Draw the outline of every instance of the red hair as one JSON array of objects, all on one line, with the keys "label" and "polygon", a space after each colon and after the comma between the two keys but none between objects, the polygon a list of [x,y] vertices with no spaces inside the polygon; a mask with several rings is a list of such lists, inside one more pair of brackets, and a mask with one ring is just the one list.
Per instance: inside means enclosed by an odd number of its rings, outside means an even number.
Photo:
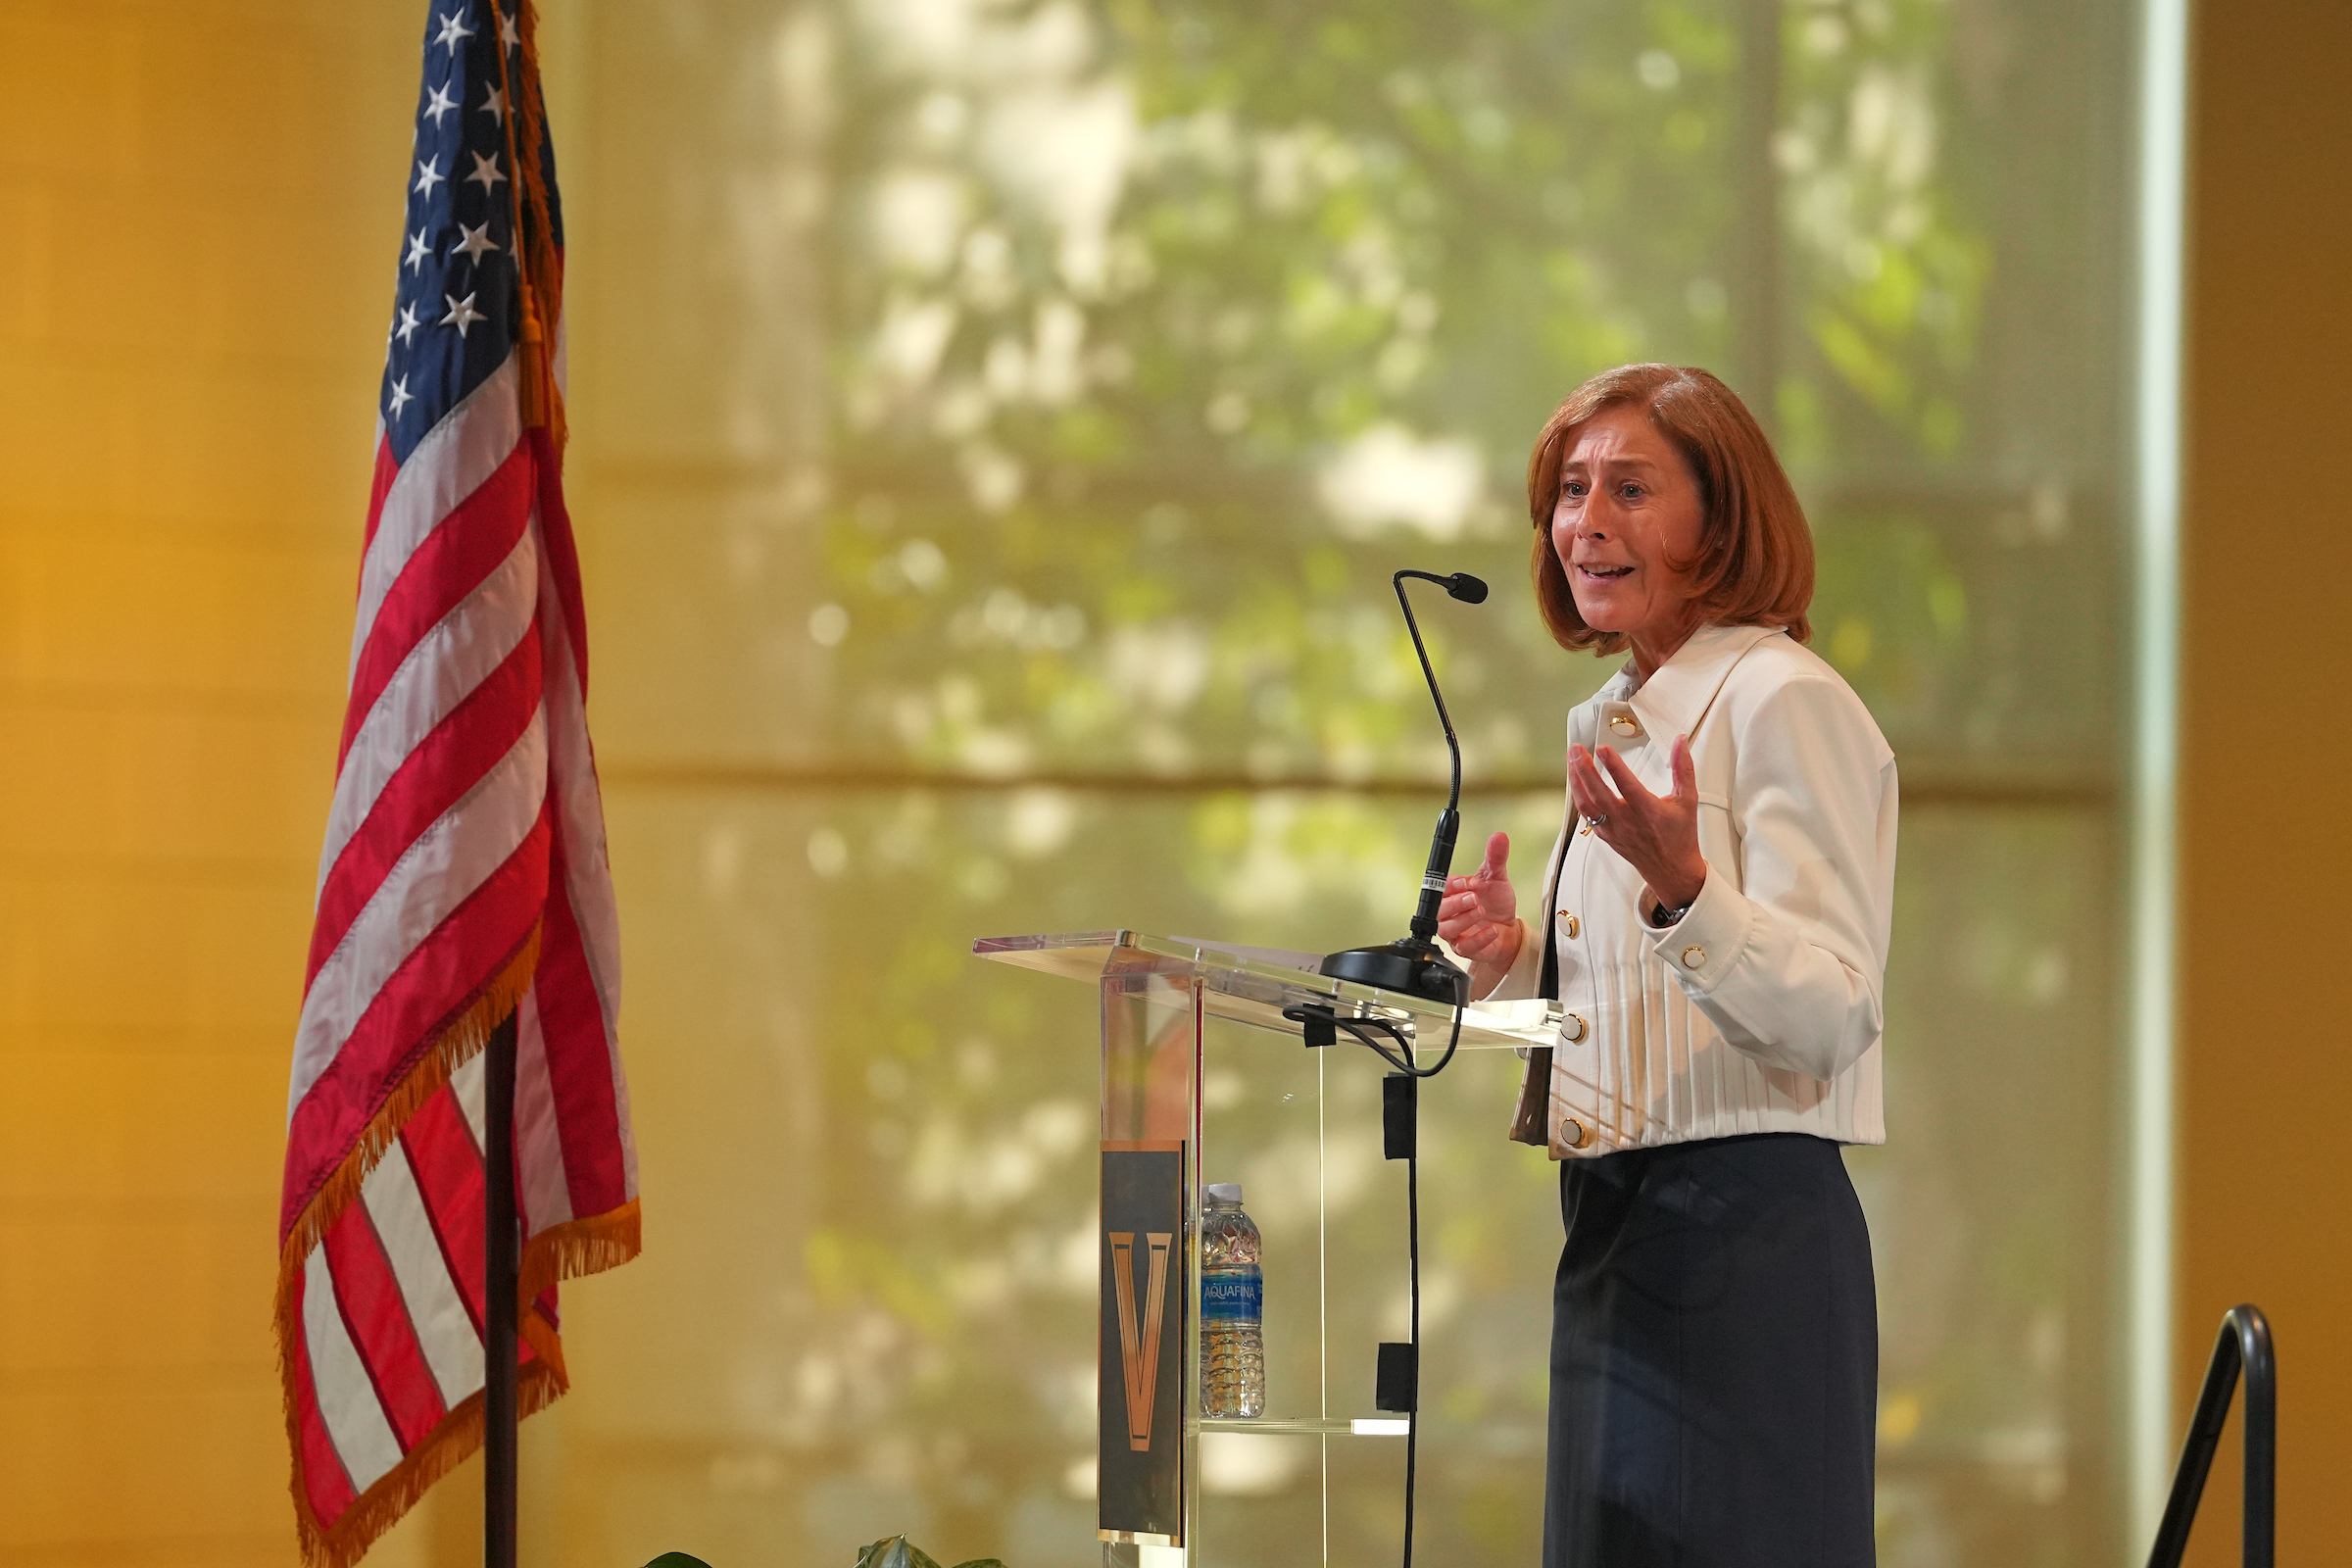
[{"label": "red hair", "polygon": [[1736,394],[1705,369],[1640,363],[1601,372],[1579,387],[1551,414],[1535,445],[1528,470],[1529,510],[1536,532],[1530,569],[1540,610],[1554,639],[1568,649],[1613,654],[1627,647],[1626,635],[1588,627],[1577,610],[1566,572],[1551,543],[1550,528],[1564,462],[1584,424],[1609,409],[1634,406],[1678,450],[1700,494],[1700,546],[1695,560],[1672,564],[1690,575],[1703,621],[1780,626],[1800,643],[1810,638],[1808,612],[1816,571],[1810,531],[1797,498],[1760,426]]}]

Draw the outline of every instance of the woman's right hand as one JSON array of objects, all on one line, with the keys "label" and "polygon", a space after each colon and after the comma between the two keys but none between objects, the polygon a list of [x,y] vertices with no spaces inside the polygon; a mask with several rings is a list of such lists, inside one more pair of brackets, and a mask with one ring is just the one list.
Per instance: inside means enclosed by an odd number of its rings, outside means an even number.
[{"label": "woman's right hand", "polygon": [[1439,909],[1439,935],[1472,965],[1473,997],[1482,997],[1492,992],[1508,972],[1517,956],[1524,933],[1517,917],[1516,895],[1505,870],[1510,844],[1506,833],[1497,832],[1491,836],[1484,860],[1473,874],[1449,876]]}]

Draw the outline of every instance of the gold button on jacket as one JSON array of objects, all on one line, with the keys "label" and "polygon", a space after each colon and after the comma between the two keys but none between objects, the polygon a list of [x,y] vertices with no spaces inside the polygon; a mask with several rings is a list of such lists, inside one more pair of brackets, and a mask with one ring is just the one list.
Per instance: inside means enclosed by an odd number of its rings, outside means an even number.
[{"label": "gold button on jacket", "polygon": [[1623,742],[1640,740],[1643,734],[1642,723],[1630,703],[1620,700],[1604,703],[1599,723],[1608,738]]}]

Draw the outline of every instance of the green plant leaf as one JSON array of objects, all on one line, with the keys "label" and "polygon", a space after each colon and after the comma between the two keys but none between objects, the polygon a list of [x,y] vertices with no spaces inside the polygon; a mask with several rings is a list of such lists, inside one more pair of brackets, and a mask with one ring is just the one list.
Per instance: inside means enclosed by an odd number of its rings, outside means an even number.
[{"label": "green plant leaf", "polygon": [[902,1535],[873,1543],[861,1549],[854,1568],[941,1568],[934,1558],[913,1545]]},{"label": "green plant leaf", "polygon": [[956,1566],[957,1568],[1004,1568],[1004,1564],[999,1559],[991,1557],[984,1559],[973,1559]]}]

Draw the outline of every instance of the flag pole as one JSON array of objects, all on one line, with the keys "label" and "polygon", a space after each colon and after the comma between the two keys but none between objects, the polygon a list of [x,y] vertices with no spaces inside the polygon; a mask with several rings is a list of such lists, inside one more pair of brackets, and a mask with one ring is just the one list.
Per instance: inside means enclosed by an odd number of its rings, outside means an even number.
[{"label": "flag pole", "polygon": [[[516,1353],[520,1235],[514,1187],[514,1115],[517,1016],[512,1012],[491,1035],[486,1061],[485,1303],[484,1568],[517,1568],[518,1427]],[[517,67],[528,67],[529,49],[524,32],[530,22],[527,0],[489,0],[504,113],[498,116],[507,150],[511,211],[510,250],[517,283],[519,409],[525,426],[548,425],[553,416],[552,385],[529,274],[523,193],[526,181],[515,126],[524,107]],[[506,37],[510,15],[515,24],[520,61],[510,62]]]},{"label": "flag pole", "polygon": [[484,1437],[485,1568],[516,1568],[518,1418],[516,1358],[519,1228],[516,1211],[514,1150],[514,1112],[517,1016],[511,1012],[491,1033],[486,1049],[485,1139],[485,1432]]}]

